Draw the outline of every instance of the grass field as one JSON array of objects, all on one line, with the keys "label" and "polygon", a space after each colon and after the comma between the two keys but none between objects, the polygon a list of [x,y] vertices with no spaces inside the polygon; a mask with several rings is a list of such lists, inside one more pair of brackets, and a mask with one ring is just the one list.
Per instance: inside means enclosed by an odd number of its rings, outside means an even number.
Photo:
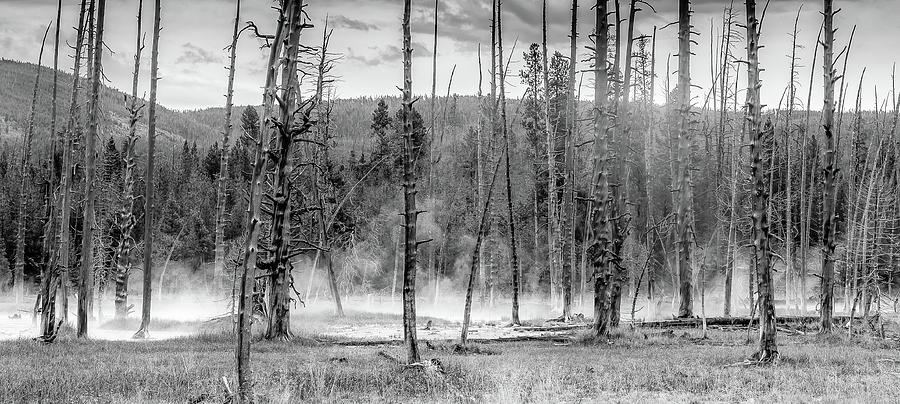
[{"label": "grass field", "polygon": [[[321,342],[315,335],[303,334],[288,343],[259,342],[253,345],[252,363],[257,401],[279,403],[304,401],[323,402],[681,402],[714,401],[808,402],[815,401],[895,402],[900,395],[900,353],[897,342],[858,338],[780,335],[780,361],[771,367],[735,366],[753,353],[753,345],[747,345],[745,331],[712,331],[708,340],[699,340],[699,330],[680,329],[668,334],[655,330],[621,331],[609,344],[534,342],[484,344],[479,354],[456,354],[449,343],[422,343],[424,359],[438,358],[445,371],[406,369],[381,353],[400,359],[405,355],[399,346],[345,347]],[[26,340],[0,342],[0,402],[222,402],[227,398],[223,376],[233,388],[233,346],[230,334],[210,333],[182,338],[147,342],[78,340],[66,335],[50,346]]]}]

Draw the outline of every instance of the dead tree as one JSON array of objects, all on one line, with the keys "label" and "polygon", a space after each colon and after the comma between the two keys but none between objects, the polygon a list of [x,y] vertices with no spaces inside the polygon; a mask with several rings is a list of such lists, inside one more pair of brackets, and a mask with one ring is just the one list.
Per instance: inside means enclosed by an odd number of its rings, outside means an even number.
[{"label": "dead tree", "polygon": [[614,243],[614,235],[611,223],[610,211],[613,198],[609,182],[609,168],[610,154],[608,136],[608,80],[607,59],[609,38],[607,18],[607,0],[596,0],[595,8],[594,55],[594,105],[592,111],[592,127],[594,137],[592,161],[593,183],[590,242],[588,253],[594,277],[594,334],[596,338],[605,338],[609,329],[610,303],[610,285],[614,261],[611,248]]},{"label": "dead tree", "polygon": [[676,217],[678,240],[678,273],[680,280],[679,292],[680,298],[678,317],[685,318],[693,316],[692,274],[691,261],[691,250],[693,242],[691,164],[691,77],[690,66],[691,44],[691,12],[689,0],[679,0],[679,57],[678,80],[678,110],[679,114],[677,164],[676,208]]},{"label": "dead tree", "polygon": [[824,39],[822,43],[823,49],[824,89],[825,93],[823,110],[825,145],[823,162],[824,166],[823,177],[824,186],[822,219],[823,225],[822,267],[820,301],[820,325],[822,333],[830,333],[832,328],[834,276],[834,257],[836,245],[835,240],[836,226],[835,222],[836,182],[837,169],[835,156],[836,152],[833,129],[834,121],[834,85],[836,81],[833,56],[834,34],[833,22],[834,14],[832,0],[824,0]]},{"label": "dead tree", "polygon": [[568,254],[574,247],[574,200],[575,178],[574,168],[576,133],[575,128],[576,124],[575,77],[577,61],[577,16],[578,4],[577,0],[572,0],[570,40],[570,50],[568,70],[567,96],[568,100],[567,111],[567,138],[565,154],[565,187],[563,192],[562,235],[562,286],[563,310],[562,319],[567,322],[571,315],[572,291],[572,275],[574,263],[574,257]]},{"label": "dead tree", "polygon": [[55,322],[55,301],[57,276],[55,268],[56,258],[54,251],[57,246],[54,240],[59,194],[56,190],[57,185],[57,112],[58,90],[58,62],[62,1],[58,0],[57,5],[57,11],[55,23],[55,34],[53,60],[53,74],[51,102],[50,143],[50,152],[47,159],[47,166],[49,173],[45,188],[45,221],[43,229],[42,254],[43,263],[42,268],[41,284],[35,308],[40,308],[41,314],[42,335],[52,335],[42,331],[49,331]]},{"label": "dead tree", "polygon": [[79,121],[79,93],[81,77],[81,59],[85,35],[85,17],[87,5],[87,0],[82,0],[80,8],[74,55],[73,78],[68,120],[65,133],[60,189],[60,207],[59,246],[57,250],[59,257],[58,264],[60,273],[59,278],[59,295],[63,297],[59,301],[59,322],[65,325],[68,321],[68,302],[70,249],[71,239],[71,228],[70,223],[71,215],[73,164],[73,145],[75,136],[80,132]]},{"label": "dead tree", "polygon": [[824,21],[818,33],[810,70],[803,139],[801,145],[801,154],[800,213],[800,266],[798,275],[800,279],[799,285],[800,289],[800,315],[807,315],[807,289],[806,284],[809,244],[812,200],[808,197],[812,192],[815,175],[814,169],[815,163],[808,167],[807,161],[810,136],[811,102],[818,52],[824,27]]},{"label": "dead tree", "polygon": [[93,233],[94,228],[96,189],[94,182],[96,169],[95,157],[96,153],[95,146],[96,140],[99,136],[100,116],[100,97],[102,70],[103,39],[105,19],[106,0],[97,0],[96,28],[93,56],[91,64],[91,89],[88,118],[89,125],[85,138],[85,198],[82,234],[81,269],[81,276],[79,280],[78,311],[78,337],[87,337],[87,323],[90,312],[89,306],[92,299],[93,270],[94,262]]},{"label": "dead tree", "polygon": [[24,301],[25,240],[27,195],[26,189],[27,179],[30,168],[31,147],[34,131],[37,97],[42,69],[42,59],[45,41],[50,28],[48,24],[43,37],[36,69],[28,125],[23,141],[19,183],[19,203],[17,215],[17,237],[15,257],[16,261],[15,266],[14,284],[15,290],[15,301],[18,305]]},{"label": "dead tree", "polygon": [[[315,103],[315,99],[300,104],[299,100],[297,76],[300,53],[300,39],[302,31],[306,26],[303,21],[303,0],[286,2],[287,10],[282,58],[281,93],[276,99],[278,107],[278,117],[272,116],[267,124],[274,135],[275,151],[269,155],[275,167],[272,203],[273,207],[272,224],[270,236],[270,253],[273,257],[269,266],[272,270],[268,274],[268,321],[266,339],[290,340],[291,336],[290,325],[291,277],[290,272],[291,218],[291,199],[293,163],[293,150],[295,138],[307,133],[313,125],[308,115]],[[300,120],[294,119],[297,113],[303,114]]]},{"label": "dead tree", "polygon": [[134,195],[135,173],[135,147],[137,140],[137,127],[143,107],[143,103],[139,104],[138,89],[141,54],[143,50],[142,31],[142,8],[143,0],[138,0],[137,29],[131,97],[128,103],[129,121],[129,131],[125,141],[123,153],[124,170],[123,183],[123,198],[118,217],[119,235],[114,260],[115,266],[115,317],[121,319],[127,318],[128,312],[128,280],[130,265],[127,261],[135,243],[132,233],[133,228],[136,222],[133,212],[136,199]]},{"label": "dead tree", "polygon": [[[504,156],[500,156],[495,164],[491,181],[488,187],[486,197],[483,203],[483,207],[476,236],[475,246],[471,257],[470,270],[465,303],[460,343],[465,346],[467,340],[473,296],[477,273],[480,266],[481,249],[489,214],[493,191],[500,165],[503,160]],[[506,154],[506,148],[503,153]]]},{"label": "dead tree", "polygon": [[404,0],[404,13],[402,22],[404,81],[402,100],[403,151],[404,235],[403,311],[404,344],[407,351],[407,362],[410,364],[420,362],[416,333],[416,318],[415,287],[417,264],[417,248],[420,243],[417,239],[417,218],[421,211],[417,210],[416,203],[416,175],[415,170],[420,147],[414,143],[412,123],[413,102],[412,93],[412,55],[410,25],[411,0]]},{"label": "dead tree", "polygon": [[[762,363],[769,363],[777,358],[776,332],[774,300],[774,286],[772,280],[772,253],[770,245],[770,235],[768,210],[769,202],[769,189],[766,176],[766,167],[770,163],[763,161],[764,155],[771,159],[773,154],[764,152],[764,140],[766,136],[761,127],[761,108],[760,95],[761,85],[759,74],[759,21],[756,16],[756,0],[746,0],[748,72],[748,90],[747,105],[748,127],[751,138],[751,174],[753,185],[752,209],[755,271],[757,272],[760,316],[760,332],[759,349],[753,358]],[[771,131],[771,126],[767,125],[766,132]]]},{"label": "dead tree", "polygon": [[500,123],[504,143],[506,187],[506,201],[508,217],[508,225],[510,248],[510,260],[512,275],[512,307],[511,318],[512,324],[519,324],[519,297],[521,286],[515,229],[516,223],[513,208],[513,202],[509,156],[510,152],[510,144],[508,131],[506,93],[505,89],[506,71],[503,55],[502,24],[502,2],[497,1],[497,21],[498,51],[500,74]]},{"label": "dead tree", "polygon": [[558,271],[560,253],[558,243],[558,238],[560,233],[556,182],[558,173],[556,169],[557,157],[557,141],[550,117],[551,109],[548,63],[547,30],[547,11],[546,0],[543,1],[542,33],[542,65],[544,96],[544,128],[546,132],[548,167],[547,237],[548,247],[548,267],[550,283],[550,296],[551,306],[555,301],[555,282]]},{"label": "dead tree", "polygon": [[[331,55],[328,50],[332,32],[328,27],[327,20],[323,32],[322,46],[317,55],[318,59],[316,67],[316,122],[317,130],[321,136],[320,140],[324,146],[324,150],[316,156],[321,158],[317,163],[320,167],[328,158],[328,149],[330,117],[330,109],[323,100],[326,87],[334,81],[329,76],[337,58]],[[318,265],[323,255],[327,261],[327,271],[329,286],[335,305],[335,316],[343,317],[344,313],[331,251],[324,252],[330,245],[328,231],[331,226],[324,216],[324,199],[320,193],[319,186],[321,174],[317,168],[313,173],[313,196],[318,205],[317,216],[319,235],[319,244],[314,261],[313,272]],[[311,281],[308,287],[312,287]],[[310,280],[314,279],[311,274]],[[339,209],[334,211],[335,215]]]},{"label": "dead tree", "polygon": [[241,0],[237,0],[236,5],[232,41],[229,47],[229,61],[224,124],[223,126],[221,154],[219,164],[219,175],[217,181],[215,244],[214,271],[214,286],[218,291],[219,285],[224,285],[225,255],[225,241],[224,230],[226,219],[227,180],[229,140],[233,131],[232,119],[233,109],[233,92],[235,71],[236,51],[240,34],[240,22]]},{"label": "dead tree", "polygon": [[261,208],[263,185],[270,152],[270,133],[269,122],[275,111],[277,69],[281,52],[281,46],[284,35],[285,15],[286,4],[282,4],[279,13],[275,35],[269,38],[269,51],[263,97],[263,115],[261,121],[267,125],[260,130],[256,138],[252,139],[256,146],[252,175],[249,189],[247,218],[245,232],[245,242],[243,248],[243,270],[240,281],[240,290],[238,302],[237,334],[235,356],[237,388],[235,402],[248,403],[253,401],[251,374],[249,361],[254,305],[254,288],[258,263],[258,253],[262,214]]},{"label": "dead tree", "polygon": [[139,339],[148,337],[150,321],[150,311],[152,296],[152,263],[153,241],[153,187],[156,131],[156,121],[158,70],[159,40],[161,28],[161,0],[154,0],[154,30],[151,51],[150,92],[148,115],[147,158],[145,176],[144,215],[144,242],[142,304],[141,323],[138,331],[134,334],[133,338]]}]

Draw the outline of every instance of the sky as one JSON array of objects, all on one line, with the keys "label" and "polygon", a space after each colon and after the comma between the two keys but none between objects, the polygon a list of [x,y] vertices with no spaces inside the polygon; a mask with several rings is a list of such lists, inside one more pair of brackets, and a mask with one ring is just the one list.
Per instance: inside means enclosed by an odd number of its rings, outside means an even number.
[{"label": "sky", "polygon": [[[233,27],[235,0],[163,0],[158,101],[165,106],[182,110],[223,106],[227,79],[227,50]],[[306,10],[314,27],[304,32],[302,42],[313,47],[321,43],[326,20],[328,28],[334,30],[329,51],[343,55],[334,70],[337,97],[398,95],[397,86],[402,84],[401,23],[402,0],[310,0]],[[900,60],[900,25],[895,21],[900,12],[900,0],[835,0],[838,49],[846,46],[853,26],[857,26],[846,74],[848,101],[844,104],[853,106],[862,69],[866,69],[862,98],[864,107],[874,107],[876,90],[882,99],[890,94],[893,63]],[[763,104],[776,108],[790,79],[791,32],[799,10],[798,43],[804,47],[798,50],[801,103],[805,104],[813,52],[821,20],[821,1],[771,0],[763,24],[760,54]],[[478,86],[478,50],[480,45],[486,73],[490,62],[490,2],[486,0],[439,0],[439,19],[437,83],[438,93],[446,93],[448,84],[454,94],[475,94]],[[55,19],[57,0],[0,0],[0,58],[36,62],[44,29]],[[130,89],[135,43],[138,0],[107,0],[105,72],[112,88]],[[511,51],[507,95],[518,98],[525,91],[516,74],[522,67],[522,53],[541,37],[541,0],[504,0],[502,17],[506,54]],[[702,103],[711,79],[710,67],[711,41],[719,41],[724,10],[732,0],[693,0],[695,33],[692,64],[694,103]],[[667,61],[677,50],[676,0],[646,0],[655,10],[643,5],[637,15],[635,35],[650,35],[657,26],[657,99],[662,100]],[[425,95],[431,92],[434,0],[413,0],[412,32],[413,52],[413,87],[416,94]],[[237,104],[260,104],[266,54],[261,41],[248,33],[239,42],[234,99]],[[571,1],[548,0],[549,48],[568,54]],[[273,33],[276,14],[271,0],[243,0],[241,21],[253,21],[263,33]],[[594,1],[580,0],[578,50],[582,60],[588,55],[588,33],[592,32]],[[154,0],[144,0],[144,30],[148,39],[142,62],[140,92],[146,93],[149,82],[149,56]],[[73,45],[80,1],[63,0],[61,41]],[[814,76],[812,108],[822,105],[822,68],[820,51]],[[60,69],[71,70],[71,48],[61,47]],[[739,21],[744,24],[743,1],[735,1]],[[46,51],[43,64],[52,64],[51,51]],[[745,54],[743,42],[734,48],[739,56]],[[628,13],[628,1],[622,0],[623,19]],[[584,94],[589,94],[590,79],[584,79]],[[452,67],[456,66],[453,82],[449,83]],[[52,50],[52,30],[46,46]],[[672,71],[678,60],[671,58]]]}]

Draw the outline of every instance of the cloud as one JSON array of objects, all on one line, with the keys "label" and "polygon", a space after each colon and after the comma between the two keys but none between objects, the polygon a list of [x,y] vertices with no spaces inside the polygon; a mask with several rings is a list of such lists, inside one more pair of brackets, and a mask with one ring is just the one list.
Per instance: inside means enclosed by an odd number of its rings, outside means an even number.
[{"label": "cloud", "polygon": [[176,60],[176,64],[211,64],[222,63],[223,57],[218,56],[207,50],[199,47],[190,43],[186,43],[182,45],[183,52]]},{"label": "cloud", "polygon": [[358,20],[350,18],[341,15],[337,15],[329,18],[329,24],[333,25],[337,28],[344,28],[354,30],[363,31],[378,30],[379,28],[377,25],[368,23]]}]

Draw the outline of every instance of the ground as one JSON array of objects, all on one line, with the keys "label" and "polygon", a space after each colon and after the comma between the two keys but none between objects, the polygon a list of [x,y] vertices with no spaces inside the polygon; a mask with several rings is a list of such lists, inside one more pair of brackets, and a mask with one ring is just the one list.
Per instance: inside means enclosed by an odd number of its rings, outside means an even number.
[{"label": "ground", "polygon": [[[625,329],[617,331],[609,342],[594,343],[583,330],[567,330],[557,334],[570,340],[478,343],[469,352],[455,352],[453,343],[443,339],[458,323],[433,319],[432,328],[449,331],[424,330],[427,319],[420,320],[420,335],[434,337],[421,345],[423,360],[438,359],[441,368],[430,366],[426,370],[403,368],[395,358],[406,358],[401,346],[393,344],[353,346],[360,342],[376,340],[347,332],[351,330],[400,330],[398,315],[351,312],[345,319],[335,320],[321,313],[291,318],[297,333],[292,342],[256,342],[252,348],[253,388],[259,402],[577,402],[581,401],[624,402],[770,401],[786,402],[831,401],[889,402],[900,396],[900,345],[895,340],[864,336],[847,337],[843,332],[824,338],[811,333],[779,333],[780,360],[772,366],[748,366],[742,363],[755,349],[745,329],[712,329],[704,340],[699,329]],[[233,364],[234,346],[231,334],[208,323],[161,321],[155,326],[160,334],[200,326],[206,331],[188,336],[147,341],[78,340],[67,333],[50,346],[24,339],[0,341],[0,402],[224,402],[227,396],[226,384],[234,389]],[[542,335],[483,323],[473,335]],[[136,320],[104,324],[106,328],[135,328]],[[375,331],[380,337],[394,332]]]}]

